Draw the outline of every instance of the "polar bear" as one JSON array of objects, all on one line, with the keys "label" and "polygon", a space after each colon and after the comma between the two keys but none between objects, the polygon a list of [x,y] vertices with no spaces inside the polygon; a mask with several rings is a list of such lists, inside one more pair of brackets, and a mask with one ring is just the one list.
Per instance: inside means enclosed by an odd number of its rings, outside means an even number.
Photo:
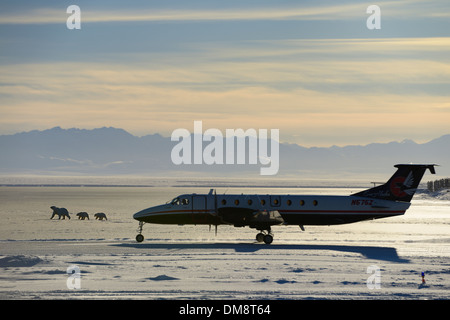
[{"label": "polar bear", "polygon": [[87,212],[80,212],[76,214],[78,217],[78,219],[85,220],[87,218],[89,221],[89,216]]},{"label": "polar bear", "polygon": [[106,214],[104,213],[97,213],[93,216],[95,216],[95,219],[102,220],[104,219],[107,220]]},{"label": "polar bear", "polygon": [[58,215],[58,219],[61,219],[61,215],[63,217],[63,221],[67,215],[68,219],[70,219],[69,213],[67,209],[65,208],[59,208],[55,206],[54,206],[49,207],[53,210],[53,213],[50,219],[54,219],[52,218],[56,215]]}]

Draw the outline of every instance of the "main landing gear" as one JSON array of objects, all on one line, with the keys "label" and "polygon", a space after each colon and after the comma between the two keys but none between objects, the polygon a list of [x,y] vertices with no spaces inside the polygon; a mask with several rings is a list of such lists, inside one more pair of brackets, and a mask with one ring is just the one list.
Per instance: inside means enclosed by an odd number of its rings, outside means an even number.
[{"label": "main landing gear", "polygon": [[144,236],[142,235],[142,231],[144,223],[143,221],[139,221],[139,226],[138,230],[139,234],[136,237],[136,241],[138,242],[142,242],[144,240]]},{"label": "main landing gear", "polygon": [[262,231],[256,235],[256,240],[259,242],[263,242],[266,244],[271,244],[273,241],[273,235],[270,229],[270,228],[267,230],[260,230],[258,231]]}]

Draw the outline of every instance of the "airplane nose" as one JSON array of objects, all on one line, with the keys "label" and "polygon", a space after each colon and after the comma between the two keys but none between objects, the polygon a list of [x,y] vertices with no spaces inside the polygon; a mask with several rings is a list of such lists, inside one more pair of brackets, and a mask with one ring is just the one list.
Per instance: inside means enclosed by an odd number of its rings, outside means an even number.
[{"label": "airplane nose", "polygon": [[145,210],[142,210],[138,212],[133,215],[133,218],[139,221],[149,213],[149,210],[147,209],[143,209]]},{"label": "airplane nose", "polygon": [[133,216],[134,219],[148,223],[159,223],[161,217],[165,217],[166,216],[163,211],[162,213],[161,210],[165,207],[161,206],[154,206],[142,210],[138,212],[136,212]]}]

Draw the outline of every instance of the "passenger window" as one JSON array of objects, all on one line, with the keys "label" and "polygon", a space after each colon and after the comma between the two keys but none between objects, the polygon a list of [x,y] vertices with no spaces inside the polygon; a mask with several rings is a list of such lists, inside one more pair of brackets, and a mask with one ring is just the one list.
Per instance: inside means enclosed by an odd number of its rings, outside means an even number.
[{"label": "passenger window", "polygon": [[290,206],[291,206],[292,202],[292,201],[288,199],[287,201],[287,205]]},{"label": "passenger window", "polygon": [[265,200],[263,198],[261,201],[262,206],[263,205],[265,205]]},{"label": "passenger window", "polygon": [[300,200],[300,206],[304,206],[305,203],[304,200]]},{"label": "passenger window", "polygon": [[234,201],[235,205],[239,205],[239,200],[235,199],[237,200]]},{"label": "passenger window", "polygon": [[227,201],[224,199],[221,201],[222,205],[226,205]]},{"label": "passenger window", "polygon": [[317,206],[318,205],[318,201],[316,200],[314,200],[313,203],[314,206]]},{"label": "passenger window", "polygon": [[250,199],[246,202],[248,202],[248,205],[252,205],[252,200]]}]

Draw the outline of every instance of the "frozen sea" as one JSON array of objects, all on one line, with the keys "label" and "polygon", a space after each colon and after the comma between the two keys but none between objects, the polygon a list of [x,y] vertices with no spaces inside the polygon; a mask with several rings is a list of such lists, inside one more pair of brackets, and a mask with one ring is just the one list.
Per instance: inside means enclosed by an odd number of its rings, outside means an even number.
[{"label": "frozen sea", "polygon": [[[256,230],[229,226],[219,226],[217,236],[210,226],[145,225],[143,232],[145,239],[141,244],[135,241],[138,224],[132,217],[133,213],[147,207],[163,203],[182,193],[208,193],[210,187],[202,183],[180,183],[176,186],[161,183],[153,186],[0,186],[0,299],[259,299],[450,299],[450,199],[446,194],[435,197],[422,193],[416,195],[410,208],[404,216],[337,226],[306,226],[305,232],[294,226],[274,226],[274,244],[268,245],[255,242]],[[346,185],[320,186],[261,186],[228,185],[224,183],[216,188],[218,193],[328,194],[347,195],[363,189]],[[66,207],[73,217],[69,220],[50,220],[52,205]],[[90,220],[78,220],[74,214],[83,211],[89,212]],[[93,217],[96,212],[106,212],[108,221],[98,221]],[[79,271],[77,280],[66,269],[75,265]],[[422,283],[422,271],[426,282]],[[70,283],[78,285],[71,289]]]}]

